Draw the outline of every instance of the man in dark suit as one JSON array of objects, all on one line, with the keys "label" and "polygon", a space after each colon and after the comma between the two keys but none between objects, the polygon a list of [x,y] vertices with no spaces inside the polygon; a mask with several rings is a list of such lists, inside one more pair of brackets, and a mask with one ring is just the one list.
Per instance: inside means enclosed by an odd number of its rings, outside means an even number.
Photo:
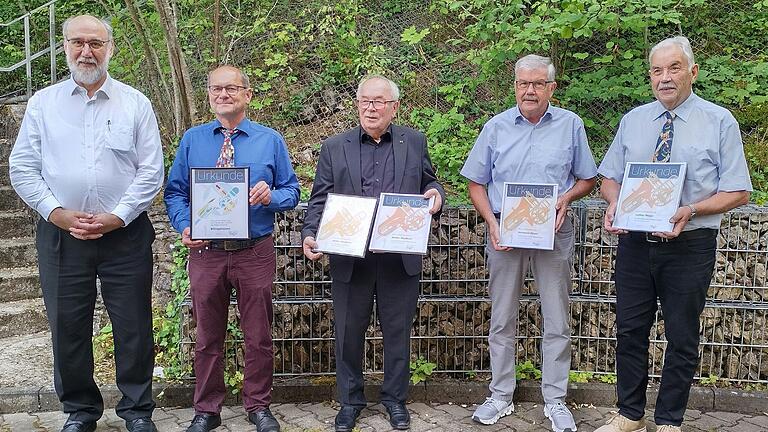
[{"label": "man in dark suit", "polygon": [[[408,391],[410,351],[410,333],[418,299],[422,256],[385,253],[375,254],[368,252],[364,259],[332,254],[329,258],[335,323],[336,380],[341,408],[335,420],[335,431],[341,432],[351,431],[359,414],[366,404],[362,371],[365,333],[370,321],[374,296],[384,341],[384,380],[381,391],[381,401],[388,411],[391,425],[396,429],[409,429],[410,417],[405,405]],[[315,238],[328,192],[378,198],[381,192],[423,194],[425,198],[436,197],[430,213],[435,214],[441,209],[445,194],[441,185],[437,182],[432,164],[429,158],[425,136],[418,131],[391,123],[399,107],[399,90],[396,84],[383,76],[373,75],[363,79],[358,87],[356,101],[361,126],[327,139],[322,147],[302,232],[304,254],[311,260],[318,260],[323,255],[315,251],[317,245]]]}]

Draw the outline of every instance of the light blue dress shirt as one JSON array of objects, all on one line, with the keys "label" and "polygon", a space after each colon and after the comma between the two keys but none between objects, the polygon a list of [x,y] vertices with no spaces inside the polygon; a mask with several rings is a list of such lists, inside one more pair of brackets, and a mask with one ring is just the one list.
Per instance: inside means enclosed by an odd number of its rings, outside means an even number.
[{"label": "light blue dress shirt", "polygon": [[461,171],[461,175],[476,183],[487,185],[489,198],[492,210],[496,213],[501,212],[503,187],[504,182],[547,183],[554,183],[558,185],[558,195],[561,195],[573,187],[577,179],[591,179],[597,175],[597,168],[589,148],[583,122],[575,113],[550,105],[538,124],[531,124],[520,112],[516,106],[493,117],[485,124],[472,149]]},{"label": "light blue dress shirt", "polygon": [[[746,161],[739,126],[732,114],[726,109],[692,94],[675,109],[674,132],[670,162],[687,162],[687,169],[681,199],[683,205],[699,202],[719,192],[752,191],[752,186]],[[663,113],[667,110],[658,100],[633,109],[622,118],[616,135],[599,168],[600,174],[621,184],[627,162],[651,162],[664,120]],[[719,229],[722,214],[697,216],[686,224],[685,231],[701,228]]]}]

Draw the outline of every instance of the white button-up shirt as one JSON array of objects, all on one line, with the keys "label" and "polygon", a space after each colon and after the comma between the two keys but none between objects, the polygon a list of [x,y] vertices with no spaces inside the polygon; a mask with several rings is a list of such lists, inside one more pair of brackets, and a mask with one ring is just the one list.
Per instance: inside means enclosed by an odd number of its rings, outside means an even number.
[{"label": "white button-up shirt", "polygon": [[101,88],[90,99],[85,89],[70,79],[43,89],[30,98],[18,136],[9,159],[11,183],[21,198],[47,220],[56,207],[93,213],[112,213],[128,224],[149,207],[163,182],[163,155],[157,122],[149,100],[137,90],[108,76]]}]

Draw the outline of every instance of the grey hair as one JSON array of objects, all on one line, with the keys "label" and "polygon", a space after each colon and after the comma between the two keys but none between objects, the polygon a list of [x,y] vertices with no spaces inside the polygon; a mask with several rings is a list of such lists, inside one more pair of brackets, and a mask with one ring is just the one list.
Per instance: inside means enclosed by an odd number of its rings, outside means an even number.
[{"label": "grey hair", "polygon": [[210,77],[213,72],[219,69],[224,68],[231,68],[235,70],[239,73],[243,86],[250,89],[250,82],[248,76],[239,68],[232,65],[220,65],[213,69],[208,72],[207,77],[207,83],[210,84]]},{"label": "grey hair", "polygon": [[519,70],[523,69],[528,70],[547,69],[547,81],[555,81],[556,69],[550,58],[533,54],[529,54],[519,59],[515,64],[515,75],[517,75]]},{"label": "grey hair", "polygon": [[356,97],[359,99],[362,89],[363,85],[369,81],[376,79],[385,81],[390,87],[392,98],[395,101],[399,100],[400,96],[400,91],[398,85],[394,82],[383,75],[375,74],[364,76],[359,83],[356,93]]},{"label": "grey hair", "polygon": [[652,56],[660,49],[673,46],[680,48],[688,62],[688,70],[691,72],[695,64],[694,55],[688,38],[681,36],[677,36],[662,40],[652,47],[648,55],[649,64],[652,63]]},{"label": "grey hair", "polygon": [[112,41],[113,37],[113,28],[108,20],[95,17],[91,15],[81,15],[77,16],[72,16],[66,19],[62,25],[62,33],[65,39],[67,39],[67,31],[69,26],[74,19],[82,17],[89,17],[94,19],[100,22],[105,28],[107,32],[107,36],[108,40]]}]

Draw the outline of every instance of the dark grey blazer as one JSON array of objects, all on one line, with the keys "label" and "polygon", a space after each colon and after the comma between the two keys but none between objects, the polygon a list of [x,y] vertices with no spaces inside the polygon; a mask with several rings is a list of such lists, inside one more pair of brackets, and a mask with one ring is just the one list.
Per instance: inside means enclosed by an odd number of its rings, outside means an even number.
[{"label": "dark grey blazer", "polygon": [[[360,143],[361,130],[359,126],[348,131],[328,138],[322,145],[312,191],[302,229],[302,239],[310,236],[315,237],[328,193],[352,195],[362,195]],[[391,129],[393,144],[395,179],[395,193],[421,194],[432,188],[438,190],[445,204],[445,193],[443,188],[437,181],[432,163],[428,154],[426,138],[422,133],[410,128],[392,124]],[[363,259],[347,256],[329,255],[331,277],[343,282],[350,282],[355,262]],[[422,256],[403,254],[402,259],[406,273],[413,276],[421,273]]]}]

